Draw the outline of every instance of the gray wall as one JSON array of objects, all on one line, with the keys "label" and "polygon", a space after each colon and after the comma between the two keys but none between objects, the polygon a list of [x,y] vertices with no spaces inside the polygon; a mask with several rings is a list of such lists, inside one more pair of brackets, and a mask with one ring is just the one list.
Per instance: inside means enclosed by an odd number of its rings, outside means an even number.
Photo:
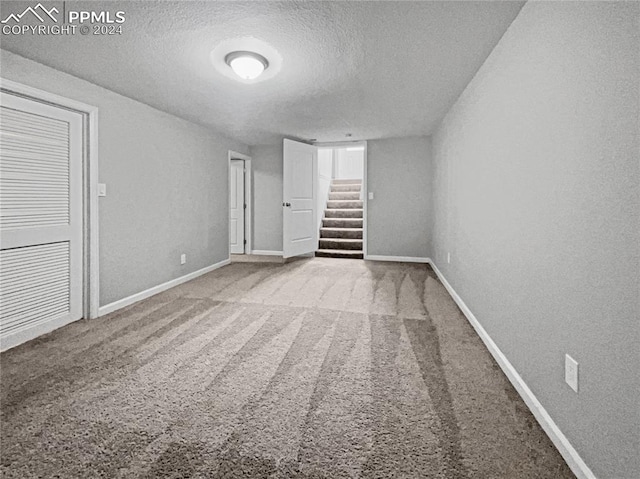
[{"label": "gray wall", "polygon": [[[639,122],[639,3],[528,2],[433,137],[435,202],[434,245],[436,263],[598,478],[640,478],[638,434],[640,430],[638,393],[639,337]],[[580,391],[576,395],[563,381],[565,352],[580,362]],[[452,252],[451,264],[446,264],[446,252]]]},{"label": "gray wall", "polygon": [[283,149],[282,142],[276,145],[252,146],[251,150],[253,177],[253,250],[283,251],[283,230],[282,207],[283,181]]},{"label": "gray wall", "polygon": [[374,192],[374,199],[368,201],[368,240],[368,255],[408,256],[413,257],[428,257],[430,252],[431,222],[431,202],[432,194],[430,190],[432,161],[430,140],[426,137],[409,137],[367,141],[367,180],[368,192]]},{"label": "gray wall", "polygon": [[[100,304],[105,305],[228,258],[228,192],[227,151],[231,149],[247,153],[247,147],[208,130],[82,80],[5,51],[1,51],[2,77],[95,106],[99,107],[99,181],[107,184],[107,197],[99,198]],[[187,253],[187,264],[180,265],[180,253]]]}]

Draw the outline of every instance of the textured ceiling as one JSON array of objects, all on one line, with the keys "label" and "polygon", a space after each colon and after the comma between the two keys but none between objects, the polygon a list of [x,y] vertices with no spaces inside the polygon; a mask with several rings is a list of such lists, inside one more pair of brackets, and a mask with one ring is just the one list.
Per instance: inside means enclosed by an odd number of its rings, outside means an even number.
[{"label": "textured ceiling", "polygon": [[[283,136],[330,141],[344,140],[348,131],[354,140],[429,134],[465,87],[520,10],[524,2],[459,2],[455,1],[391,2],[216,2],[66,2],[66,9],[122,11],[127,13],[122,36],[15,36],[3,35],[2,48],[82,78],[175,115],[214,128],[249,145],[273,143]],[[283,59],[279,73],[271,79],[248,85],[235,81],[215,70],[209,54],[220,43],[236,37],[254,37],[276,49]],[[8,11],[7,2],[3,2],[2,17]]]}]

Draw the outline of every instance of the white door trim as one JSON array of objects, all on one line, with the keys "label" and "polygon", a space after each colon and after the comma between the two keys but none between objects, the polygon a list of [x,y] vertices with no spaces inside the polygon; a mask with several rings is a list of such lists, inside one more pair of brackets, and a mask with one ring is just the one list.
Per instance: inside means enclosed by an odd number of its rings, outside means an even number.
[{"label": "white door trim", "polygon": [[[245,183],[244,188],[245,202],[247,206],[245,213],[245,226],[244,231],[246,242],[244,254],[252,254],[252,226],[253,222],[252,211],[252,158],[249,156],[229,149],[228,154],[228,172],[227,176],[229,180],[228,186],[229,190],[228,199],[230,201],[231,189],[230,182],[231,160],[243,160],[245,169],[244,176]],[[230,224],[230,202],[228,207],[229,223]],[[230,232],[229,230],[229,244],[230,242]],[[231,253],[229,248],[229,259]]]},{"label": "white door trim", "polygon": [[335,148],[353,147],[364,146],[364,163],[363,182],[361,192],[362,190],[363,206],[363,258],[367,260],[368,226],[367,228],[368,220],[368,190],[367,186],[368,170],[368,166],[367,155],[368,153],[367,140],[361,141],[330,142],[324,143],[312,143],[319,148],[333,148],[335,152]]},{"label": "white door trim", "polygon": [[83,295],[84,299],[83,316],[92,319],[98,317],[99,303],[99,271],[98,190],[98,108],[93,106],[9,80],[0,77],[0,90],[6,93],[75,112],[81,114],[83,119],[83,184],[84,222],[83,233],[84,262]]}]

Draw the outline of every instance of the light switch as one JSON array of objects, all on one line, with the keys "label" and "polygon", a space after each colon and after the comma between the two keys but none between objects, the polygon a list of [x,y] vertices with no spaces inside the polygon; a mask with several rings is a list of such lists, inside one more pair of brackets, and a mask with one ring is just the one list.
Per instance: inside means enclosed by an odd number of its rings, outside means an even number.
[{"label": "light switch", "polygon": [[106,184],[102,183],[99,183],[98,186],[98,196],[101,197],[106,197],[107,193],[106,192]]},{"label": "light switch", "polygon": [[368,198],[369,200],[373,200],[374,198],[374,194],[373,192],[369,192],[368,194]]},{"label": "light switch", "polygon": [[565,382],[575,391],[573,392],[578,392],[578,362],[566,353],[565,358]]}]

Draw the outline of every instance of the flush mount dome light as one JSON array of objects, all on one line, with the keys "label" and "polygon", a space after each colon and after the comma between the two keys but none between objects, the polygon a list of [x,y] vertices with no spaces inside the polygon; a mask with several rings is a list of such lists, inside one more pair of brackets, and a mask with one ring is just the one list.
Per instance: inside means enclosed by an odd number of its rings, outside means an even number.
[{"label": "flush mount dome light", "polygon": [[269,64],[268,60],[260,54],[248,51],[235,51],[225,55],[225,63],[230,66],[233,71],[241,78],[245,80],[252,80],[257,78],[268,68]]},{"label": "flush mount dome light", "polygon": [[209,57],[216,71],[221,75],[235,82],[248,85],[271,80],[278,75],[282,68],[283,60],[282,55],[273,47],[264,40],[253,37],[238,37],[227,39],[216,45],[211,51]]}]

